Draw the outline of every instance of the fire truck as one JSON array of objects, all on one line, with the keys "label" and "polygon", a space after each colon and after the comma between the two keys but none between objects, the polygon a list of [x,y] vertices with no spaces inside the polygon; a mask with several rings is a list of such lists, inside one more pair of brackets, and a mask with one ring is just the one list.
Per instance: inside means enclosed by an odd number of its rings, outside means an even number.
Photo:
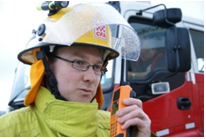
[{"label": "fire truck", "polygon": [[[109,111],[114,90],[125,83],[128,83],[136,93],[136,98],[142,100],[143,104],[143,109],[148,115],[152,122],[151,129],[157,136],[185,136],[204,136],[204,21],[199,20],[183,16],[180,8],[173,8],[167,9],[164,4],[156,5],[154,6],[148,3],[137,2],[129,1],[130,2],[122,1],[107,2],[116,9],[124,17],[137,33],[140,39],[142,52],[138,61],[130,61],[123,58],[121,56],[110,62],[107,67],[108,72],[102,76],[101,82],[104,94],[104,103],[102,109]],[[16,74],[9,104],[11,110],[9,111],[24,107],[23,102],[24,98],[27,92],[30,88],[29,75],[29,66],[21,64],[19,64]],[[149,61],[145,61],[141,56],[149,56],[153,57]]]}]

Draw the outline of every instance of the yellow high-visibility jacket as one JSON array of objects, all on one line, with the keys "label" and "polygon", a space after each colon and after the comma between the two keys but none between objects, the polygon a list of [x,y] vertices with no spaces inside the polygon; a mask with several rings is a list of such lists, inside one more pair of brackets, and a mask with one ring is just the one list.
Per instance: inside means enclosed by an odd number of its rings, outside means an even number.
[{"label": "yellow high-visibility jacket", "polygon": [[35,100],[35,105],[26,107],[18,110],[13,111],[7,114],[0,117],[0,137],[6,136],[11,137],[11,136],[24,137],[33,137],[37,136],[42,137],[55,137],[59,136],[74,137],[78,136],[79,137],[100,137],[109,136],[110,117],[110,113],[102,110],[98,110],[98,103],[85,103],[73,102],[57,100],[50,92],[50,91],[41,86]]}]

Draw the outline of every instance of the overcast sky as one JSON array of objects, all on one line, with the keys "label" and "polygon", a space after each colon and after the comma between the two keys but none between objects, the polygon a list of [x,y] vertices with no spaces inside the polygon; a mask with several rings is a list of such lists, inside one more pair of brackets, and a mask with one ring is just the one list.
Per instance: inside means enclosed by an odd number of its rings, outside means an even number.
[{"label": "overcast sky", "polygon": [[[6,110],[12,87],[14,76],[14,71],[18,64],[17,55],[21,50],[23,50],[27,42],[31,36],[32,29],[37,28],[39,24],[43,19],[43,17],[46,17],[47,12],[37,11],[35,7],[40,2],[31,0],[23,1],[16,1],[0,1],[0,89],[1,87],[0,96],[0,110]],[[166,1],[168,2],[162,1],[153,1],[152,4],[165,3],[169,9],[169,7],[182,7],[182,11],[184,15],[190,16],[201,19],[204,19],[204,1]]]}]

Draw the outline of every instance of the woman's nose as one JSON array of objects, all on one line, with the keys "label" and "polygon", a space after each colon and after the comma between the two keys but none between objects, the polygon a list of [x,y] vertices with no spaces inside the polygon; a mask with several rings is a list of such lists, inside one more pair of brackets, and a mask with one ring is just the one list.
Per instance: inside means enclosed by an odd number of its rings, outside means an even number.
[{"label": "woman's nose", "polygon": [[[96,80],[97,78],[97,74],[95,74],[95,73],[92,66],[90,66],[89,65],[88,70],[85,71],[84,77],[84,81],[87,81],[92,82]],[[99,76],[100,76],[100,75],[99,74]]]}]

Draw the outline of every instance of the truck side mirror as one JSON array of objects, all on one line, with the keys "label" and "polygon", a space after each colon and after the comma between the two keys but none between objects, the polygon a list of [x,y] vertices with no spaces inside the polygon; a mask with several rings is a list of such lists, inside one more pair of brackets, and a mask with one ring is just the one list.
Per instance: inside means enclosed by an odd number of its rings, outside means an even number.
[{"label": "truck side mirror", "polygon": [[182,18],[182,14],[181,9],[177,8],[172,8],[168,9],[160,10],[154,13],[153,16],[153,24],[161,27],[170,27],[174,25],[176,23],[180,22]]},{"label": "truck side mirror", "polygon": [[186,28],[182,28],[172,27],[166,30],[165,42],[166,48],[165,46],[166,52],[165,50],[166,54],[168,70],[171,72],[184,72],[190,70],[191,66],[191,52],[190,47],[189,34],[187,29]]},{"label": "truck side mirror", "polygon": [[191,56],[190,43],[188,30],[185,28],[178,28],[174,25],[182,20],[182,13],[181,9],[177,8],[173,8],[167,9],[165,5],[163,4],[158,4],[160,5],[153,6],[142,10],[141,9],[139,13],[136,14],[141,15],[143,11],[144,12],[150,9],[152,9],[159,6],[164,6],[164,9],[158,11],[153,14],[153,24],[157,26],[164,27],[168,28],[165,35],[165,47],[166,57],[167,61],[168,71],[173,72],[184,72],[190,70],[191,66]]}]

